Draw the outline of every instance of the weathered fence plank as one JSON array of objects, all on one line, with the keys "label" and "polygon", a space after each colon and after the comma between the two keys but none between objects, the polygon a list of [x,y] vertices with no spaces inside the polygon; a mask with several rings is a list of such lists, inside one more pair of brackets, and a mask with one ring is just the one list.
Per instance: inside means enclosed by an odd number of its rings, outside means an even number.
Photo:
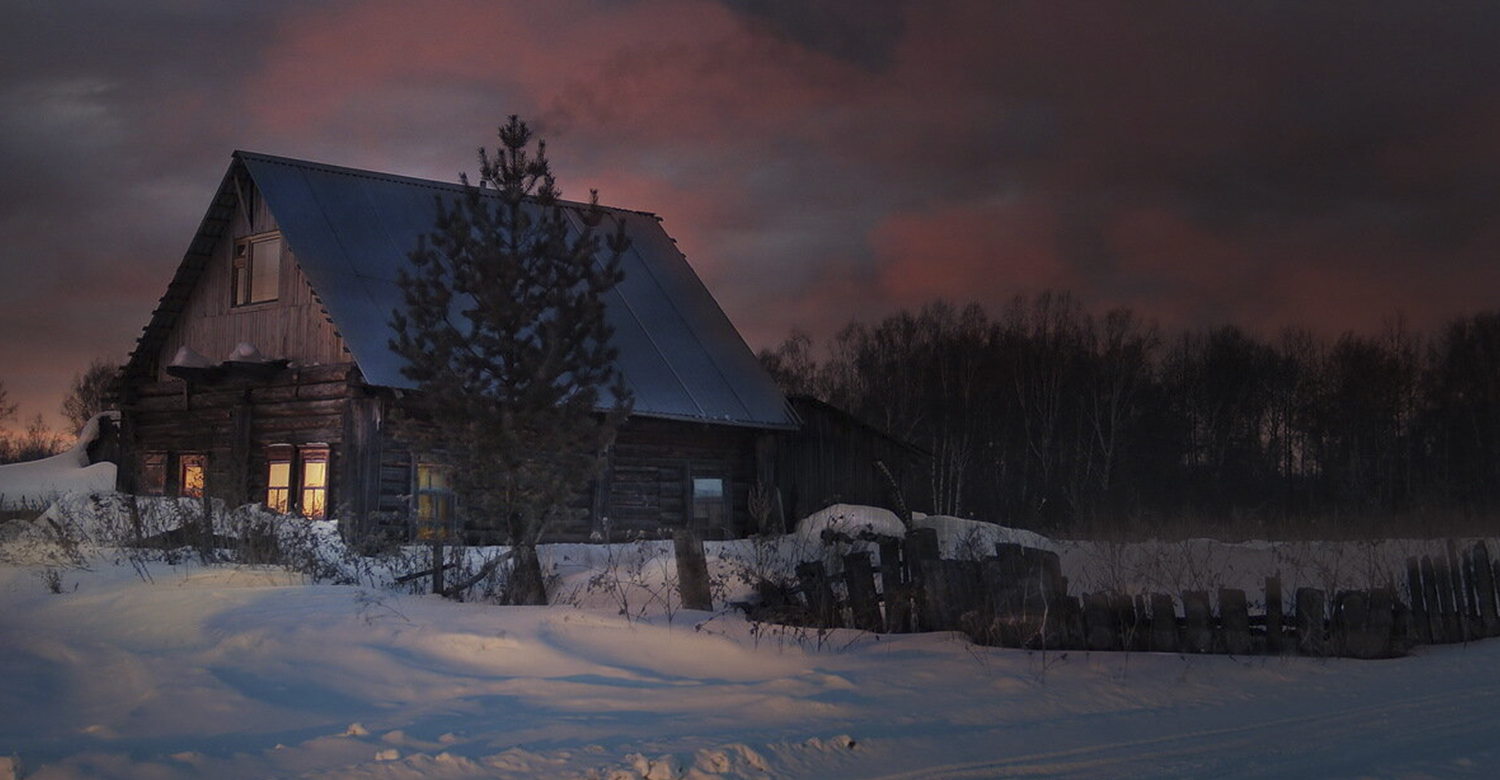
[{"label": "weathered fence plank", "polygon": [[1475,583],[1478,594],[1481,627],[1484,637],[1493,637],[1500,636],[1500,604],[1497,604],[1497,596],[1491,560],[1484,541],[1477,541],[1473,546],[1471,554],[1474,564]]},{"label": "weathered fence plank", "polygon": [[1158,652],[1176,652],[1179,648],[1178,625],[1174,601],[1169,594],[1155,593],[1150,596],[1151,613],[1150,644],[1152,650]]},{"label": "weathered fence plank", "polygon": [[1265,631],[1265,640],[1266,654],[1280,654],[1284,648],[1284,627],[1282,585],[1279,575],[1265,578],[1265,610],[1266,614]]},{"label": "weathered fence plank", "polygon": [[701,536],[690,530],[678,530],[673,536],[675,554],[679,583],[679,591],[682,605],[684,609],[712,611],[712,599],[709,582],[706,557]]},{"label": "weathered fence plank", "polygon": [[831,628],[842,627],[841,610],[835,597],[823,563],[819,561],[812,561],[798,564],[796,570],[799,586],[806,599],[810,618],[814,625]]},{"label": "weathered fence plank", "polygon": [[1407,558],[1407,581],[1411,604],[1412,637],[1420,644],[1428,644],[1434,642],[1427,603],[1427,592],[1423,582],[1423,576],[1420,559],[1415,556]]},{"label": "weathered fence plank", "polygon": [[1244,590],[1220,588],[1218,592],[1219,599],[1220,619],[1224,652],[1233,655],[1244,655],[1249,653],[1251,648],[1248,607]]},{"label": "weathered fence plank", "polygon": [[879,544],[881,581],[885,611],[885,631],[892,633],[906,633],[912,631],[912,612],[910,579],[904,575],[905,567],[903,560],[903,545],[901,539],[882,539]]},{"label": "weathered fence plank", "polygon": [[1318,656],[1326,655],[1327,650],[1325,631],[1325,593],[1321,590],[1303,586],[1295,592],[1296,623],[1298,638],[1298,651],[1305,655]]},{"label": "weathered fence plank", "polygon": [[1182,649],[1187,652],[1198,653],[1210,653],[1214,648],[1209,597],[1207,591],[1185,591],[1182,595],[1184,614],[1184,630]]},{"label": "weathered fence plank", "polygon": [[883,629],[884,624],[880,608],[879,595],[876,588],[874,567],[869,552],[857,552],[846,554],[843,558],[844,576],[853,628],[877,633]]}]

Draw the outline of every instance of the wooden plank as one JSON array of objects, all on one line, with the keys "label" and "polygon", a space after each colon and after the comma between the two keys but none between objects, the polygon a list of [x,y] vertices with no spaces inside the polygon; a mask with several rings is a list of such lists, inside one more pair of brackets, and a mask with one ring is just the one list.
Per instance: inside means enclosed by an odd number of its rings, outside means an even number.
[{"label": "wooden plank", "polygon": [[1244,590],[1219,588],[1218,594],[1221,630],[1224,651],[1232,655],[1247,655],[1251,649],[1248,608],[1246,596]]},{"label": "wooden plank", "polygon": [[1305,655],[1322,656],[1327,654],[1325,596],[1322,590],[1303,586],[1295,592],[1295,603],[1299,652]]}]

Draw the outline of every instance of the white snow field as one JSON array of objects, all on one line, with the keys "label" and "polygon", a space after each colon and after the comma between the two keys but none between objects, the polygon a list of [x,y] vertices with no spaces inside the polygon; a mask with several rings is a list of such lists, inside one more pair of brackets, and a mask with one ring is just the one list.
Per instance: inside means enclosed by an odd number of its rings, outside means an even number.
[{"label": "white snow field", "polygon": [[[845,630],[822,633],[749,623],[728,608],[712,613],[672,609],[670,543],[543,548],[565,605],[524,608],[453,602],[389,588],[390,574],[421,559],[393,559],[343,577],[361,584],[326,585],[278,568],[197,563],[188,553],[144,564],[92,539],[65,556],[25,529],[10,531],[0,567],[0,778],[596,778],[612,780],[704,778],[1494,778],[1500,766],[1500,640],[1418,649],[1411,657],[1380,661],[1121,653],[1046,653],[975,647],[956,634],[882,636]],[[1158,570],[1222,568],[1249,582],[1270,566],[1294,582],[1299,561],[1314,578],[1342,565],[1347,573],[1428,545],[1293,548],[1209,543],[1105,546],[1058,542],[1070,578],[1152,583]],[[734,572],[805,553],[817,543],[795,534],[773,544],[709,543],[719,600],[737,598],[745,586]],[[42,520],[83,529],[118,522],[118,500],[71,497]],[[983,535],[1044,541],[1020,532],[930,517],[953,548]],[[871,509],[835,508],[878,524]],[[1169,553],[1192,559],[1180,566],[1160,562]],[[333,545],[325,523],[311,536]]]}]

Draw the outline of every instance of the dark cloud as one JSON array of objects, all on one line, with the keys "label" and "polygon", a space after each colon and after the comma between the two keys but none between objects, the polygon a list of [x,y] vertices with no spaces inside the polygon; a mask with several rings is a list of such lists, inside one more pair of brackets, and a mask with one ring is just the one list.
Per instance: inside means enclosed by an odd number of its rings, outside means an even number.
[{"label": "dark cloud", "polygon": [[722,0],[726,6],[803,45],[873,70],[883,70],[889,66],[904,27],[905,3],[900,0],[825,0],[821,3],[802,0]]},{"label": "dark cloud", "polygon": [[1232,321],[1270,332],[1289,324],[1368,331],[1399,309],[1421,328],[1495,303],[1500,180],[1500,7],[1489,3],[1164,2],[1120,4],[1048,0],[800,3],[777,0],[564,0],[525,9],[470,0],[220,3],[27,3],[11,10],[0,38],[0,349],[4,380],[30,410],[51,412],[68,378],[96,355],[124,355],[155,304],[235,147],[452,180],[474,166],[474,151],[511,112],[536,119],[570,195],[598,186],[606,202],[657,211],[720,301],[753,344],[775,342],[797,324],[826,336],[851,318],[873,318],[936,296],[1001,305],[1018,293],[1066,286],[1092,307],[1129,306],[1170,326]]}]

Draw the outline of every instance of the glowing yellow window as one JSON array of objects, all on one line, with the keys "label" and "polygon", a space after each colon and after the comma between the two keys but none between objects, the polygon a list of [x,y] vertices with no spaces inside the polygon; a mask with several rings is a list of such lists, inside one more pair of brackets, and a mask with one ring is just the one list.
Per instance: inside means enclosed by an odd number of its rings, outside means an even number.
[{"label": "glowing yellow window", "polygon": [[290,446],[274,446],[268,449],[268,463],[266,505],[268,509],[281,513],[289,513],[292,491],[292,460],[294,452]]},{"label": "glowing yellow window", "polygon": [[302,460],[299,509],[302,515],[312,518],[321,518],[326,516],[327,491],[329,474],[328,470],[329,452],[324,446],[315,448],[303,448],[300,453]]},{"label": "glowing yellow window", "polygon": [[416,482],[416,501],[417,517],[420,529],[450,529],[453,521],[453,495],[450,482],[451,470],[445,466],[428,463],[419,463],[417,467]]},{"label": "glowing yellow window", "polygon": [[206,478],[206,455],[194,453],[185,453],[179,456],[179,495],[190,497],[203,497]]}]

